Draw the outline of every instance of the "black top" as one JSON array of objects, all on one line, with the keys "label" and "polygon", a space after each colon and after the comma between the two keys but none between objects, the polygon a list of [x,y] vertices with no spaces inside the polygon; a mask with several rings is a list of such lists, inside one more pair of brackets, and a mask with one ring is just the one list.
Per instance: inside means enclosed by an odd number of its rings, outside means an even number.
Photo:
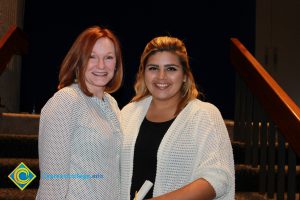
[{"label": "black top", "polygon": [[[134,198],[135,192],[139,190],[146,179],[154,183],[155,181],[156,170],[157,158],[157,152],[162,139],[165,134],[175,118],[165,122],[154,122],[148,121],[145,117],[139,129],[139,132],[136,141],[135,146],[133,166],[133,172],[131,190],[131,198]],[[145,198],[151,198],[153,195],[153,186],[147,194]]]}]

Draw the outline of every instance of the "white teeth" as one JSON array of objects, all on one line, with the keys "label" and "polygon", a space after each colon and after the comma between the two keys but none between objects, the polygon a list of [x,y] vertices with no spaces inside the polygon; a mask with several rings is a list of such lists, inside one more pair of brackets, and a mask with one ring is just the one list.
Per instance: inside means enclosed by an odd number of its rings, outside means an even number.
[{"label": "white teeth", "polygon": [[160,88],[164,88],[168,86],[168,84],[156,84],[156,86]]},{"label": "white teeth", "polygon": [[107,72],[93,72],[94,75],[99,76],[103,76],[107,75]]}]

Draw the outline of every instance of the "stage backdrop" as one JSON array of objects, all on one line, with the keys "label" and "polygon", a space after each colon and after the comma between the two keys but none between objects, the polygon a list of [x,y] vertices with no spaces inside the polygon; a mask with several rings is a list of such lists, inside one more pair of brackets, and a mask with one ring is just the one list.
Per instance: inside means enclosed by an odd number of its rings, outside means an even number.
[{"label": "stage backdrop", "polygon": [[134,93],[133,87],[141,53],[147,42],[155,36],[163,35],[176,36],[185,41],[190,56],[191,66],[199,89],[205,96],[204,100],[215,104],[221,111],[224,118],[233,119],[234,107],[235,72],[229,61],[229,46],[231,37],[238,37],[251,52],[254,48],[255,22],[255,1],[250,0],[242,1],[237,0],[225,1],[204,1],[196,3],[196,1],[182,1],[178,3],[174,1],[143,1],[139,3],[127,1],[112,2],[87,0],[80,2],[51,0],[53,1],[25,1],[24,31],[28,34],[30,44],[29,54],[23,57],[20,109],[23,112],[31,112],[35,110],[38,114],[46,102],[57,90],[59,67],[65,55],[80,32],[89,26],[94,25],[104,26],[113,30],[120,39],[122,46],[125,70],[123,86],[118,92],[112,94],[117,100],[121,109],[130,100]]}]

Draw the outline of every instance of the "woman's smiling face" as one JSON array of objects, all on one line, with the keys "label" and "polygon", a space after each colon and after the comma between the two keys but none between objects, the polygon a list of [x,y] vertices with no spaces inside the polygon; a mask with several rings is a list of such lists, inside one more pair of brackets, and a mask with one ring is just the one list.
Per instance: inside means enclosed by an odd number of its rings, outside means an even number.
[{"label": "woman's smiling face", "polygon": [[178,99],[179,102],[181,95],[181,89],[182,85],[185,80],[185,75],[184,73],[178,57],[176,54],[166,51],[157,52],[149,57],[146,64],[145,69],[145,83],[154,100],[166,101],[171,100]]},{"label": "woman's smiling face", "polygon": [[91,53],[85,73],[85,80],[89,91],[95,95],[97,95],[100,91],[100,93],[105,91],[104,90],[106,86],[113,77],[114,75],[116,64],[116,57],[115,48],[113,42],[108,38],[105,37],[98,39],[95,44]]}]

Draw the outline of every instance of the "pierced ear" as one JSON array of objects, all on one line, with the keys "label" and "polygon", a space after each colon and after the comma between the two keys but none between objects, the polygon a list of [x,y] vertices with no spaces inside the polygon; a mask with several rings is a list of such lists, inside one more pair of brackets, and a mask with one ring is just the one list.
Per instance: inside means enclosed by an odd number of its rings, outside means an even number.
[{"label": "pierced ear", "polygon": [[183,81],[185,83],[187,80],[187,78],[185,74]]}]

